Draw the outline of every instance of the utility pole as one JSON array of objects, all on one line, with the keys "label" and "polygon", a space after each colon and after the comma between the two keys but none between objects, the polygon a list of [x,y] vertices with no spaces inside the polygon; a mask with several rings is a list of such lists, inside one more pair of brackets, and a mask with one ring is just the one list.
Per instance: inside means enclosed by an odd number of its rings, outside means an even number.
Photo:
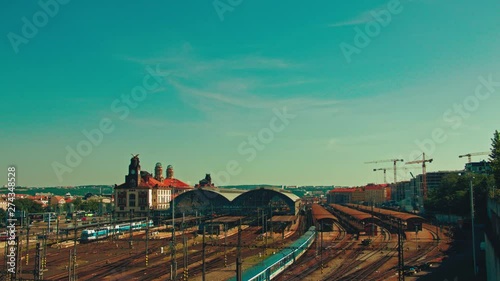
[{"label": "utility pole", "polygon": [[263,226],[262,226],[264,242],[265,242],[264,251],[264,255],[267,255],[267,224],[265,219],[267,218],[267,214],[265,214],[265,209],[263,209],[262,220]]},{"label": "utility pole", "polygon": [[133,228],[132,223],[132,214],[133,210],[131,208],[129,211],[129,221],[130,219],[129,224],[130,224],[129,233],[129,248],[132,249],[133,249],[133,243],[132,239],[133,233],[132,226]]},{"label": "utility pole", "polygon": [[415,225],[415,229],[416,235],[415,237],[416,247],[417,252],[419,248],[418,247],[418,225]]},{"label": "utility pole", "polygon": [[172,238],[171,259],[172,262],[171,267],[171,278],[172,280],[176,280],[177,276],[177,270],[176,251],[176,247],[175,226],[175,211],[174,196],[173,198],[174,192],[174,188],[175,187],[171,186],[172,191],[171,192],[171,199],[172,204],[171,208],[172,212]]},{"label": "utility pole", "polygon": [[43,247],[42,264],[42,270],[45,270],[46,268],[46,262],[47,244],[47,239],[48,235],[44,230],[43,237]]},{"label": "utility pole", "polygon": [[374,226],[375,228],[374,219],[374,207],[373,192],[371,195],[371,209],[372,221],[371,223],[372,227],[371,236],[374,236]]},{"label": "utility pole", "polygon": [[56,229],[56,244],[59,245],[59,216],[57,216]]},{"label": "utility pole", "polygon": [[476,277],[478,272],[476,258],[475,237],[475,220],[474,215],[475,217],[474,205],[474,201],[473,186],[472,182],[473,176],[470,180],[470,192],[471,212],[472,232],[472,240],[473,258],[474,274]]},{"label": "utility pole", "polygon": [[[41,266],[40,261],[41,257],[40,253],[41,253],[40,243],[38,241],[36,245],[35,255],[35,259],[34,272],[33,270],[34,276],[34,280],[38,281],[43,279],[43,271],[41,270]],[[70,276],[69,274],[68,276]]]},{"label": "utility pole", "polygon": [[204,222],[203,224],[202,242],[202,281],[205,281],[206,267],[205,256],[206,252],[205,254],[206,249],[205,236],[206,226]]},{"label": "utility pole", "polygon": [[238,229],[238,241],[237,252],[236,271],[237,281],[242,281],[242,266],[241,247],[241,231],[242,233],[241,224],[241,220],[240,218]]},{"label": "utility pole", "polygon": [[403,250],[404,244],[402,234],[403,236],[402,223],[401,219],[398,219],[398,268],[398,281],[403,281],[405,280],[404,273],[404,254]]},{"label": "utility pole", "polygon": [[227,267],[227,223],[224,223],[224,267]]},{"label": "utility pole", "polygon": [[71,270],[72,276],[68,277],[73,281],[76,281],[76,270],[77,252],[77,230],[76,226],[77,218],[74,214],[74,245],[72,253],[73,254],[71,268],[72,266]]},{"label": "utility pole", "polygon": [[323,266],[324,268],[323,263],[323,231],[324,233],[323,229],[324,225],[323,226],[323,221],[321,221],[321,230],[320,228],[321,234],[320,251],[321,267],[321,272],[323,275]]},{"label": "utility pole", "polygon": [[51,218],[51,212],[48,212],[48,231],[50,234],[50,230]]},{"label": "utility pole", "polygon": [[[68,269],[68,280],[71,281],[72,279],[72,262],[73,258],[72,255],[72,251],[70,248],[69,252]],[[36,272],[37,264],[37,260],[35,260],[35,270]]]},{"label": "utility pole", "polygon": [[183,212],[182,224],[182,228],[183,246],[183,257],[184,269],[183,276],[185,281],[189,280],[188,279],[188,253],[187,242],[187,238],[185,234],[185,226],[184,228],[185,220],[185,215]]},{"label": "utility pole", "polygon": [[273,226],[273,210],[271,205],[270,208],[270,235],[273,243],[274,243]]},{"label": "utility pole", "polygon": [[16,256],[17,261],[16,261],[19,266],[18,265],[19,274],[19,278],[22,279],[22,268],[21,255],[20,255],[22,252],[22,226],[21,224],[21,229],[19,233],[18,244]]},{"label": "utility pole", "polygon": [[27,228],[26,245],[26,265],[28,265],[29,261],[29,238],[30,224],[29,213],[28,215],[26,227]]},{"label": "utility pole", "polygon": [[149,211],[149,207],[148,210],[146,224],[146,237],[145,254],[145,264],[146,268],[148,267],[148,263],[149,245],[149,219],[150,214]]}]

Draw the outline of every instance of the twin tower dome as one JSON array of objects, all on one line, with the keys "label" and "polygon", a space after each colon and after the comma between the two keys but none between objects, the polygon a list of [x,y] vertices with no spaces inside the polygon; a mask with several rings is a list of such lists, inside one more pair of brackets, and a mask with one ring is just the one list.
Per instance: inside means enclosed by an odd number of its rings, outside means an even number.
[{"label": "twin tower dome", "polygon": [[[156,163],[154,171],[154,178],[159,181],[163,181],[164,180],[163,173],[163,168],[161,163],[159,162],[157,163]],[[166,177],[168,179],[173,179],[174,177],[174,172],[172,164],[167,166]]]}]

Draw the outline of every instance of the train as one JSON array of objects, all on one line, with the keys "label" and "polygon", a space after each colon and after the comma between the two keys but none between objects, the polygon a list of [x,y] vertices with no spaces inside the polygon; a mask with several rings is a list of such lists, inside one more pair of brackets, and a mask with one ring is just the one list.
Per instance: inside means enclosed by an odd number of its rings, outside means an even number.
[{"label": "train", "polygon": [[[315,240],[316,236],[316,228],[313,226],[303,235],[289,247],[271,256],[258,265],[245,270],[242,277],[243,280],[254,281],[270,281],[276,277],[301,257],[309,248]],[[236,280],[234,277],[231,281]]]},{"label": "train", "polygon": [[106,238],[114,234],[118,234],[128,232],[132,229],[134,231],[145,229],[149,226],[149,227],[153,227],[153,221],[149,219],[149,222],[145,221],[134,222],[130,223],[123,223],[110,226],[106,226],[93,228],[88,228],[83,230],[80,237],[80,241],[83,243],[90,242]]}]

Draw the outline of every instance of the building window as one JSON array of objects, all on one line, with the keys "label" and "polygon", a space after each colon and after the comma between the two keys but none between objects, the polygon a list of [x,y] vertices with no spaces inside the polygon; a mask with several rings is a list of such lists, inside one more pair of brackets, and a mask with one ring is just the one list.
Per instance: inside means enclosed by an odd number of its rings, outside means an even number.
[{"label": "building window", "polygon": [[122,206],[120,206],[120,210],[123,211],[124,209],[124,207]]},{"label": "building window", "polygon": [[120,206],[124,206],[122,207],[126,206],[126,192],[118,192],[118,198],[117,198],[118,200],[117,205]]},{"label": "building window", "polygon": [[145,206],[143,207],[148,206],[148,194],[145,192],[140,192],[139,195],[139,206]]},{"label": "building window", "polygon": [[134,194],[130,194],[129,197],[129,207],[135,207],[136,204],[135,200],[136,202],[136,195]]}]

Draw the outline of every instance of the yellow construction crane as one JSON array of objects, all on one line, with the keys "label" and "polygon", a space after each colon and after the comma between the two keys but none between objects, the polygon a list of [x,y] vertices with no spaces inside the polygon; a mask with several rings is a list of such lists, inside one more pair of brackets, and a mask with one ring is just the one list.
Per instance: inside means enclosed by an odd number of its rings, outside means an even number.
[{"label": "yellow construction crane", "polygon": [[417,160],[404,163],[407,164],[416,164],[420,163],[422,164],[422,168],[423,186],[423,196],[424,200],[427,199],[427,188],[426,169],[426,162],[431,163],[432,163],[433,159],[425,159],[425,153],[422,154],[423,158],[422,160]]},{"label": "yellow construction crane", "polygon": [[471,156],[486,155],[490,154],[488,153],[490,152],[476,152],[474,153],[470,153],[462,155],[459,155],[459,158],[466,157],[468,157],[468,163],[472,162],[471,161]]},{"label": "yellow construction crane", "polygon": [[[390,159],[388,160],[381,160],[375,161],[365,162],[365,164],[378,163],[389,162],[393,162],[394,168],[394,183],[397,184],[397,162],[404,162],[404,160],[402,159]],[[384,171],[384,177],[386,172],[387,171]]]}]

